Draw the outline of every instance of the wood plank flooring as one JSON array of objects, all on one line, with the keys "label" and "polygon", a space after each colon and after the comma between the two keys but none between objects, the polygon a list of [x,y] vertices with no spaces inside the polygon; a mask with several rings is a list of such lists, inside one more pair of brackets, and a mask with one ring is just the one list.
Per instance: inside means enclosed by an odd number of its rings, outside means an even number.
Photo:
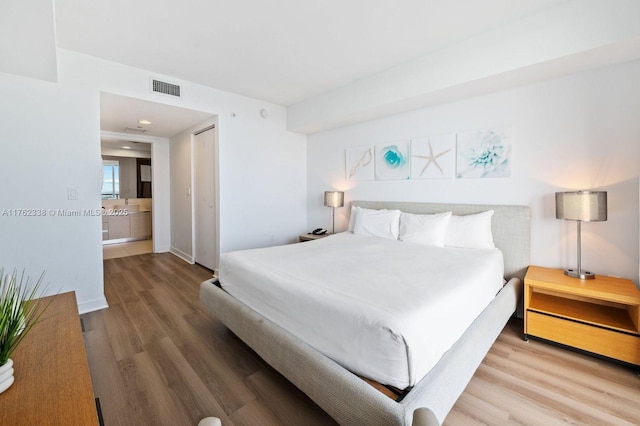
[{"label": "wood plank flooring", "polygon": [[[85,327],[84,336],[95,394],[100,400],[105,425],[196,425],[201,418],[214,415],[221,418],[224,425],[335,425],[334,421],[302,393],[271,368],[202,307],[198,299],[199,283],[211,276],[210,271],[166,253],[144,255],[105,260],[105,292],[110,308],[82,315]],[[525,343],[521,338],[522,322],[514,319],[507,326],[445,421],[445,425],[627,425],[640,424],[640,378],[634,371],[616,364],[533,340]]]}]

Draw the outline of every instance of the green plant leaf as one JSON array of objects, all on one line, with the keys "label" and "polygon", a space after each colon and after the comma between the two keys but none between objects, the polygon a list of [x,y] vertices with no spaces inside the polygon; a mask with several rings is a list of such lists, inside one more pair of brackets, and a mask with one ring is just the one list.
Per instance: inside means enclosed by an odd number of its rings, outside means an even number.
[{"label": "green plant leaf", "polygon": [[45,293],[41,287],[45,273],[43,272],[35,284],[26,276],[24,270],[19,278],[16,269],[10,274],[5,274],[3,267],[0,271],[0,365],[4,365],[18,346],[30,331],[42,318],[43,314],[53,299],[44,300],[40,297]]}]

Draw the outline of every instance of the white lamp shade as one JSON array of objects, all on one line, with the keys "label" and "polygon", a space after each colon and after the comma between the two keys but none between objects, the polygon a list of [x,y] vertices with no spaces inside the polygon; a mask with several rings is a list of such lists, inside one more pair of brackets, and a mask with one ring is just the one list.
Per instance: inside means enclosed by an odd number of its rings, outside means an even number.
[{"label": "white lamp shade", "polygon": [[556,218],[560,219],[582,221],[586,222],[599,221],[607,221],[607,192],[603,191],[577,191],[575,192],[556,192],[555,196],[556,204]]},{"label": "white lamp shade", "polygon": [[338,191],[325,191],[324,196],[324,206],[331,207],[344,207],[344,192]]}]

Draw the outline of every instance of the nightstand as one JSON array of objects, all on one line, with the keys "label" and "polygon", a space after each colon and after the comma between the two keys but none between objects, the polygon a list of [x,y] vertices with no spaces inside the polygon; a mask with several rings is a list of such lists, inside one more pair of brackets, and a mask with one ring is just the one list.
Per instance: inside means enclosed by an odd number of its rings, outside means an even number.
[{"label": "nightstand", "polygon": [[308,233],[309,234],[305,234],[299,235],[299,242],[302,242],[315,240],[323,238],[328,236],[329,234],[327,233],[319,235]]},{"label": "nightstand", "polygon": [[640,293],[631,280],[598,275],[594,280],[581,280],[564,275],[563,270],[530,266],[525,277],[524,298],[524,329],[525,337],[533,336],[579,349],[635,365],[640,365]]}]

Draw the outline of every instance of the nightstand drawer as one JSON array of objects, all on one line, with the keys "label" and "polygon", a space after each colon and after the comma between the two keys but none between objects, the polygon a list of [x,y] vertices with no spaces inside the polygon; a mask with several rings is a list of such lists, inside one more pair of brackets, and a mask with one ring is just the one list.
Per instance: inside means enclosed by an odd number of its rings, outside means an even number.
[{"label": "nightstand drawer", "polygon": [[591,352],[637,365],[640,365],[640,336],[636,336],[606,329],[534,312],[527,311],[527,334]]}]

